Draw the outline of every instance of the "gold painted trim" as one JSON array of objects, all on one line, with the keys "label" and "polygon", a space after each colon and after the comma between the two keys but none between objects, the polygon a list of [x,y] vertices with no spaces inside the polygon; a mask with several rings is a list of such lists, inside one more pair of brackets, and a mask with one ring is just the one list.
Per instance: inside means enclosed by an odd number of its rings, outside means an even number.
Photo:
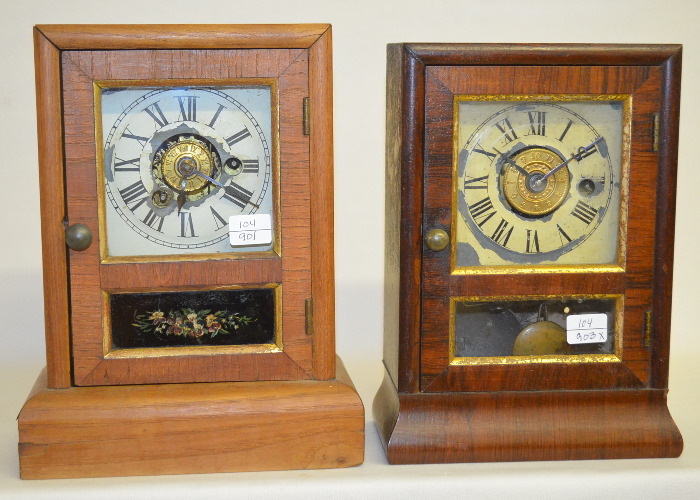
[{"label": "gold painted trim", "polygon": [[[137,80],[98,80],[93,82],[93,89],[97,180],[99,239],[101,264],[143,263],[184,261],[232,260],[282,257],[281,230],[281,206],[280,199],[279,95],[278,78],[252,77],[250,78],[213,79],[159,79]],[[271,149],[270,153],[271,169],[272,210],[274,214],[274,234],[272,250],[261,252],[241,252],[229,253],[225,252],[163,255],[129,256],[112,257],[108,255],[107,242],[104,157],[104,135],[102,120],[101,92],[103,88],[133,87],[148,88],[175,88],[184,86],[207,86],[211,87],[244,86],[270,86],[271,104]]]},{"label": "gold painted trim", "polygon": [[129,256],[111,257],[106,257],[99,263],[108,265],[117,264],[149,263],[170,262],[190,262],[220,260],[261,259],[270,259],[279,257],[279,254],[273,250],[261,252],[240,252],[232,253],[222,252],[202,254],[184,254],[162,255]]},{"label": "gold painted trim", "polygon": [[93,83],[101,88],[131,87],[152,88],[170,87],[175,88],[185,86],[210,86],[214,87],[235,86],[248,86],[265,85],[269,86],[276,85],[277,78],[265,77],[244,77],[242,78],[224,78],[220,79],[214,78],[171,79],[164,78],[160,79],[133,79],[97,80]]},{"label": "gold painted trim", "polygon": [[270,85],[271,89],[271,125],[272,143],[271,160],[272,164],[271,181],[272,185],[274,221],[275,219],[274,230],[273,252],[278,256],[282,257],[281,225],[282,227],[281,196],[281,175],[280,132],[279,91],[278,79],[264,79],[271,81]]},{"label": "gold painted trim", "polygon": [[106,358],[111,349],[112,343],[112,337],[111,333],[112,329],[112,319],[111,317],[109,293],[101,289],[102,303],[102,309],[101,313],[103,330],[102,341],[102,357]]},{"label": "gold painted trim", "polygon": [[[450,297],[449,338],[449,366],[500,365],[518,365],[538,363],[565,363],[569,364],[622,362],[623,342],[624,294],[560,294],[558,295],[529,295],[507,296],[484,296]],[[559,300],[560,299],[568,300],[585,299],[615,299],[615,323],[614,354],[584,354],[562,355],[464,357],[455,356],[455,310],[457,302],[487,302]]]},{"label": "gold painted trim", "polygon": [[551,363],[565,363],[569,364],[584,363],[617,362],[623,361],[614,354],[585,354],[583,355],[550,355],[528,356],[492,357],[468,358],[454,358],[449,364],[453,366],[495,365],[519,365],[536,363],[540,364]]},{"label": "gold painted trim", "polygon": [[102,118],[102,109],[101,88],[97,82],[93,82],[94,117],[93,117],[95,128],[95,141],[97,182],[98,218],[98,226],[99,254],[102,262],[107,255],[107,233],[106,214],[104,158],[104,138]]},{"label": "gold painted trim", "polygon": [[535,94],[531,95],[525,94],[516,94],[512,95],[502,94],[472,94],[468,95],[457,95],[453,98],[457,101],[539,101],[543,102],[552,101],[563,102],[568,101],[623,101],[632,96],[629,94]]},{"label": "gold painted trim", "polygon": [[536,267],[533,265],[522,265],[482,266],[462,267],[454,268],[451,275],[495,275],[506,274],[510,275],[531,274],[548,274],[559,273],[563,274],[574,273],[622,273],[626,270],[617,264],[595,265],[574,264],[570,265],[540,265]]},{"label": "gold painted trim", "polygon": [[[131,359],[182,356],[199,356],[251,354],[280,353],[284,351],[284,344],[282,322],[282,285],[274,282],[259,286],[232,285],[223,287],[204,287],[180,289],[148,289],[120,290],[116,292],[102,291],[103,345],[103,359]],[[117,295],[135,293],[164,293],[223,290],[266,289],[274,288],[275,310],[275,322],[274,343],[237,345],[227,346],[190,346],[135,348],[112,348],[111,317],[109,303],[110,295]]]},{"label": "gold painted trim", "polygon": [[146,348],[122,349],[114,349],[104,356],[105,359],[134,359],[187,356],[239,355],[244,354],[279,353],[283,352],[276,344],[257,344],[255,345],[231,346],[198,346],[176,347]]},{"label": "gold painted trim", "polygon": [[275,298],[275,345],[280,351],[284,351],[284,343],[282,323],[283,323],[282,294],[282,283],[272,283],[265,286],[265,288],[270,287],[274,288]]},{"label": "gold painted trim", "polygon": [[[629,199],[629,176],[631,152],[632,122],[632,94],[603,94],[599,95],[583,94],[504,95],[475,95],[454,95],[453,100],[453,118],[452,133],[453,137],[452,166],[452,205],[450,267],[452,275],[474,275],[576,273],[625,273],[627,242],[627,222]],[[545,264],[473,266],[457,267],[456,262],[457,242],[456,238],[458,210],[459,105],[463,101],[516,101],[562,102],[587,101],[619,101],[623,102],[622,121],[622,134],[620,197],[620,210],[618,222],[618,255],[616,264],[573,264],[569,265]]]},{"label": "gold painted trim", "polygon": [[628,228],[629,200],[629,183],[631,164],[631,154],[632,132],[633,98],[630,94],[623,102],[622,129],[621,172],[620,191],[620,206],[618,226],[618,263],[624,270],[626,267]]}]

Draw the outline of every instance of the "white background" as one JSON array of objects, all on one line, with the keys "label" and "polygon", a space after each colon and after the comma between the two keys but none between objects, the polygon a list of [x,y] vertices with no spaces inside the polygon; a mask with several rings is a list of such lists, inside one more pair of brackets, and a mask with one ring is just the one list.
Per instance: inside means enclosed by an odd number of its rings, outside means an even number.
[{"label": "white background", "polygon": [[[697,197],[700,176],[697,150],[700,108],[700,3],[696,0],[590,0],[578,2],[546,0],[514,1],[427,0],[277,1],[265,0],[73,1],[36,0],[0,0],[0,313],[0,381],[0,498],[310,498],[422,498],[429,497],[510,498],[700,498],[700,426],[698,422],[698,396],[700,341],[696,328],[699,292]],[[345,362],[367,408],[366,463],[353,469],[54,481],[24,481],[18,480],[16,415],[44,361],[41,260],[32,25],[50,23],[298,23],[327,22],[333,24],[335,142],[335,202],[337,326],[337,350]],[[669,407],[685,438],[685,450],[680,459],[539,463],[388,466],[368,410],[381,380],[384,178],[385,45],[391,42],[561,42],[684,43],[678,202]]]}]

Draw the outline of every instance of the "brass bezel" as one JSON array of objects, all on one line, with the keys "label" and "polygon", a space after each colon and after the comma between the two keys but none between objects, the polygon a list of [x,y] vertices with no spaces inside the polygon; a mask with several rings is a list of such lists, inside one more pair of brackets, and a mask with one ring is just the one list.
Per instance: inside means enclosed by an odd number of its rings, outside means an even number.
[{"label": "brass bezel", "polygon": [[[255,259],[280,257],[282,251],[281,236],[280,171],[279,122],[279,91],[277,78],[254,78],[212,79],[165,79],[143,80],[102,80],[93,82],[93,91],[96,155],[100,257],[102,264],[187,261]],[[129,87],[156,88],[174,88],[183,86],[222,87],[242,86],[269,86],[271,95],[271,184],[274,219],[273,224],[273,250],[259,252],[228,252],[161,255],[129,256],[110,257],[107,251],[106,214],[104,163],[104,140],[102,124],[101,93],[102,88]]]},{"label": "brass bezel", "polygon": [[[591,273],[624,273],[626,266],[627,244],[627,227],[629,196],[629,183],[631,129],[632,119],[632,94],[556,94],[528,95],[454,95],[453,100],[453,131],[452,186],[452,208],[450,258],[451,275],[500,274],[576,273],[586,272]],[[581,101],[621,101],[623,105],[621,138],[622,142],[621,159],[620,206],[618,221],[618,241],[617,264],[545,264],[468,266],[460,267],[456,266],[456,237],[458,210],[458,190],[459,114],[459,104],[464,101],[537,101],[541,102],[560,101],[566,102]]]},{"label": "brass bezel", "polygon": [[[239,354],[254,354],[283,352],[282,307],[282,284],[270,283],[259,286],[248,286],[236,285],[221,287],[209,287],[174,289],[122,290],[111,292],[102,290],[103,344],[103,359],[127,358],[131,359],[163,357],[190,356],[203,356]],[[274,288],[275,308],[275,342],[270,344],[251,344],[231,346],[201,346],[126,348],[112,348],[111,319],[109,304],[110,295],[134,293],[180,292],[222,290],[263,289]]]},{"label": "brass bezel", "polygon": [[[622,362],[623,342],[624,294],[561,294],[559,295],[529,295],[507,296],[484,296],[450,297],[449,334],[449,364],[455,366],[492,365],[517,365],[537,363],[585,363]],[[585,354],[551,355],[516,356],[459,357],[454,355],[455,349],[455,308],[457,302],[524,301],[552,300],[553,299],[615,299],[615,327],[614,354]]]}]

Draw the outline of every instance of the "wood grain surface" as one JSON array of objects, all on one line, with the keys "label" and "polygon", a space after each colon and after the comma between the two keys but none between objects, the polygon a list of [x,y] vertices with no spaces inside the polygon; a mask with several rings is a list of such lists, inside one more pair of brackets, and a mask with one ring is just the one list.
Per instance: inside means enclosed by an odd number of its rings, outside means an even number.
[{"label": "wood grain surface", "polygon": [[46,387],[45,372],[40,376],[33,392],[19,415],[20,475],[25,479],[146,475],[351,467],[362,463],[364,450],[364,408],[340,360],[336,378],[328,381],[252,382],[86,387],[53,390]]},{"label": "wood grain surface", "polygon": [[309,173],[311,208],[310,213],[311,223],[312,259],[311,280],[312,285],[314,334],[313,343],[314,354],[313,367],[315,378],[320,379],[331,378],[335,371],[334,363],[335,357],[320,354],[324,353],[335,353],[335,295],[334,250],[334,219],[333,215],[334,199],[334,163],[332,133],[333,127],[332,42],[330,25],[311,47],[309,51],[310,143]]},{"label": "wood grain surface", "polygon": [[[35,27],[42,196],[42,219],[44,239],[48,376],[50,387],[110,384],[206,382],[236,380],[289,380],[303,378],[331,379],[335,373],[334,336],[332,91],[330,25],[209,25],[197,30],[176,26],[67,25]],[[101,239],[97,193],[101,188],[96,169],[99,157],[95,142],[94,84],[107,85],[109,81],[137,80],[168,82],[271,77],[277,82],[279,113],[279,168],[273,182],[280,198],[275,202],[280,214],[281,256],[269,255],[244,260],[220,258],[182,262],[152,262],[110,263],[102,260],[97,243],[84,252],[66,251],[63,224],[83,223],[92,229],[95,239]],[[282,284],[282,352],[206,355],[110,358],[109,322],[103,319],[104,294],[117,292],[197,290],[235,286],[261,287],[274,283]],[[303,98],[310,97],[313,126],[310,138],[301,130]],[[305,302],[314,298],[313,335],[308,335]]]},{"label": "wood grain surface", "polygon": [[[312,378],[312,338],[306,335],[304,301],[311,296],[310,215],[308,137],[303,136],[300,125],[302,101],[308,94],[308,55],[299,49],[251,50],[242,51],[223,50],[199,51],[67,51],[63,53],[63,93],[65,124],[66,177],[69,223],[85,223],[101,240],[97,189],[102,189],[95,166],[98,158],[93,131],[96,127],[94,109],[93,82],[130,79],[175,81],[196,75],[202,79],[273,78],[278,79],[280,114],[280,176],[273,180],[278,188],[281,219],[282,255],[266,259],[257,258],[179,262],[143,262],[136,264],[103,263],[97,244],[82,252],[70,251],[70,273],[74,380],[77,385],[200,382],[235,380],[275,380]],[[101,314],[104,292],[115,293],[147,287],[163,291],[231,285],[253,287],[276,282],[282,283],[282,305],[283,353],[230,354],[178,357],[111,359],[105,356],[111,347],[105,343],[108,333]]]},{"label": "wood grain surface", "polygon": [[[578,273],[516,274],[508,273],[468,276],[451,274],[449,252],[425,252],[422,256],[422,290],[421,387],[426,391],[525,390],[642,387],[649,380],[650,350],[644,345],[643,330],[644,312],[652,309],[651,287],[654,259],[657,178],[664,176],[657,171],[658,156],[652,150],[650,126],[661,105],[661,74],[658,68],[646,66],[439,66],[426,68],[426,113],[425,118],[423,228],[450,227],[452,216],[452,192],[444,187],[452,184],[454,95],[482,95],[615,94],[632,96],[632,122],[630,172],[629,219],[625,221],[628,240],[624,273],[592,273],[583,271]],[[450,366],[450,361],[449,302],[446,297],[474,296],[489,297],[538,294],[555,295],[592,294],[625,294],[621,354],[623,363],[559,363],[488,366]]]},{"label": "wood grain surface", "polygon": [[422,217],[423,166],[422,157],[424,107],[413,104],[424,95],[423,80],[424,66],[419,58],[409,55],[402,44],[390,44],[387,49],[387,110],[386,139],[385,286],[384,361],[401,392],[414,392],[419,390],[420,372],[420,284],[422,237],[421,221]]},{"label": "wood grain surface", "polygon": [[[682,439],[666,407],[679,100],[681,47],[677,45],[395,44],[388,47],[387,80],[387,170],[384,364],[388,372],[372,408],[391,463],[677,456],[682,451]],[[452,172],[454,95],[626,94],[632,96],[629,212],[626,257],[621,270],[571,273],[452,275],[448,252],[423,251],[422,232],[437,226],[449,231],[452,219]],[[624,298],[619,362],[452,365],[449,331],[450,297],[482,297],[583,294],[610,294]],[[651,125],[655,114],[661,116],[659,151],[653,151]],[[651,346],[644,339],[645,312],[652,311]],[[604,421],[604,430],[595,436],[585,418]]]},{"label": "wood grain surface", "polygon": [[40,25],[35,28],[61,50],[114,50],[137,49],[205,49],[294,48],[307,49],[331,27],[327,24],[197,25],[195,30],[192,25],[154,25]]},{"label": "wood grain surface", "polygon": [[60,74],[60,53],[49,39],[35,29],[34,36],[36,77],[37,134],[40,140],[38,158],[42,174],[40,178],[40,199],[43,215],[41,219],[45,329],[48,379],[48,387],[59,388],[69,387],[71,383],[69,312],[70,307],[67,283],[67,269],[64,220],[66,215],[63,164],[63,137]]},{"label": "wood grain surface", "polygon": [[680,456],[683,448],[682,438],[667,409],[666,391],[657,389],[604,391],[508,391],[399,394],[387,375],[374,401],[374,416],[389,462],[395,464],[512,461],[587,460],[660,457],[667,458]]},{"label": "wood grain surface", "polygon": [[[20,471],[23,478],[87,477],[346,467],[362,463],[364,451],[364,408],[334,349],[332,82],[330,25],[201,26],[196,30],[180,26],[42,26],[35,28],[39,152],[40,156],[48,370],[40,378],[19,416]],[[99,190],[104,188],[98,176],[101,142],[95,108],[95,86],[128,80],[175,85],[181,82],[245,79],[275,79],[278,123],[271,124],[279,141],[273,147],[275,205],[280,221],[280,255],[273,252],[244,259],[218,255],[206,259],[109,261],[101,252]],[[112,356],[106,298],[112,293],[268,287],[277,284],[281,301],[281,339],[278,353],[268,348],[188,350],[185,355]],[[64,224],[86,223],[98,242],[81,253],[65,249]],[[310,99],[311,136],[304,135],[302,124],[303,100]],[[311,300],[313,317],[307,317],[306,302]]]}]

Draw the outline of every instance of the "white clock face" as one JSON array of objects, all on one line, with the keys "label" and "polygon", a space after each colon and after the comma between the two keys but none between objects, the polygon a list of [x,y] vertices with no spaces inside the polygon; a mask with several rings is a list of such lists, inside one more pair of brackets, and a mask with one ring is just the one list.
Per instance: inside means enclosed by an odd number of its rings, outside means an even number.
[{"label": "white clock face", "polygon": [[107,236],[107,254],[112,257],[199,254],[230,252],[269,251],[275,243],[233,247],[229,240],[229,216],[266,213],[274,218],[272,176],[272,98],[270,86],[251,86],[156,88],[126,87],[101,89],[101,111],[104,140],[104,165],[105,221]]},{"label": "white clock face", "polygon": [[492,265],[618,264],[622,180],[623,102],[619,100],[561,101],[483,101],[463,100],[458,102],[458,129],[455,184],[458,210],[454,221],[457,238],[455,257],[457,267]]}]

